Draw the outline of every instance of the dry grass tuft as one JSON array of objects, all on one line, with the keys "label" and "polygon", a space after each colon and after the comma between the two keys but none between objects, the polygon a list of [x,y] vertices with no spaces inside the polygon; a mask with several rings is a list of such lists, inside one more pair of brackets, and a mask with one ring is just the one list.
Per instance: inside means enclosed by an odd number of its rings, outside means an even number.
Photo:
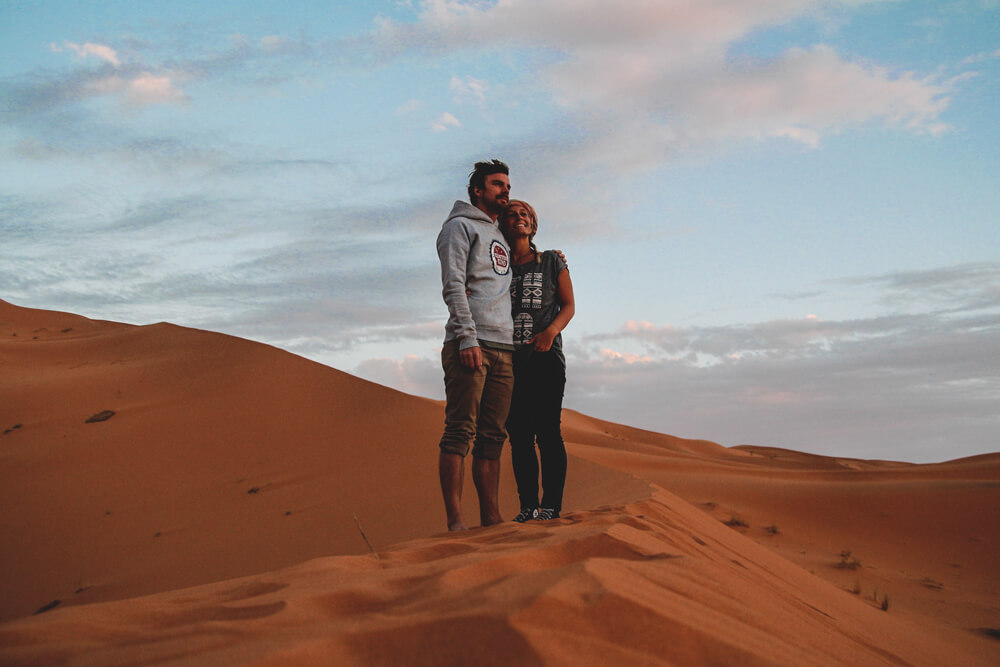
[{"label": "dry grass tuft", "polygon": [[854,557],[850,550],[845,550],[840,553],[841,561],[835,566],[841,569],[856,570],[861,566],[861,561]]},{"label": "dry grass tuft", "polygon": [[884,611],[888,611],[889,607],[889,598],[887,594],[883,594],[883,595],[880,601],[879,597],[879,593],[877,589],[873,591],[872,600]]},{"label": "dry grass tuft", "polygon": [[378,560],[379,556],[367,537],[362,527],[361,523],[356,514],[353,515],[356,526],[362,538],[370,551],[373,555],[376,560]]}]

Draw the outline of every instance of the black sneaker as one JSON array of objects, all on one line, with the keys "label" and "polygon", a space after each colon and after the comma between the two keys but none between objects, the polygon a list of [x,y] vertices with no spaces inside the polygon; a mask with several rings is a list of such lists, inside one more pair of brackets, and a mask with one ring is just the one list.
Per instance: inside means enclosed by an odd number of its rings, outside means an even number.
[{"label": "black sneaker", "polygon": [[551,508],[540,508],[534,511],[533,520],[543,521],[557,519],[560,517],[559,511]]},{"label": "black sneaker", "polygon": [[513,519],[514,522],[523,523],[533,518],[535,514],[538,510],[534,508],[522,508],[518,515]]}]

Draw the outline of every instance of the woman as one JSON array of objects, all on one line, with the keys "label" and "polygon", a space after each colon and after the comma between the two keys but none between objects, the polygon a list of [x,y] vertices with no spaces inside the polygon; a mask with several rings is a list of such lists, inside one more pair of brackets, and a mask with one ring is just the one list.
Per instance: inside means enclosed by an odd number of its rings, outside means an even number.
[{"label": "woman", "polygon": [[[537,229],[537,217],[533,208],[524,201],[512,200],[501,218],[501,228],[510,245],[513,273],[511,287],[515,353],[513,358],[515,382],[509,415],[506,424],[511,446],[513,467],[521,508],[514,521],[548,520],[560,517],[567,464],[566,452],[561,433],[561,411],[566,377],[561,332],[575,314],[573,291],[566,262],[554,251],[538,252],[533,242]],[[539,457],[543,495],[539,503]],[[536,438],[539,456],[535,452]]]}]

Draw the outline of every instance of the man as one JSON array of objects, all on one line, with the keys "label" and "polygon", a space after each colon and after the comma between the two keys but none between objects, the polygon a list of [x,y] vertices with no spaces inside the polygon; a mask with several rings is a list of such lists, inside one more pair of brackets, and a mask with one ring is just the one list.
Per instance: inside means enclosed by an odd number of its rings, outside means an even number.
[{"label": "man", "polygon": [[465,457],[471,449],[473,457],[473,477],[479,500],[481,525],[486,526],[502,522],[498,505],[500,466],[499,459],[506,436],[505,425],[513,386],[511,305],[509,289],[511,277],[509,248],[497,224],[497,218],[507,206],[510,192],[509,169],[502,161],[478,162],[470,175],[468,191],[471,204],[457,200],[437,239],[437,249],[441,265],[444,300],[449,310],[442,360],[445,375],[446,403],[445,429],[439,445],[439,474],[449,531],[466,529],[461,509]]}]

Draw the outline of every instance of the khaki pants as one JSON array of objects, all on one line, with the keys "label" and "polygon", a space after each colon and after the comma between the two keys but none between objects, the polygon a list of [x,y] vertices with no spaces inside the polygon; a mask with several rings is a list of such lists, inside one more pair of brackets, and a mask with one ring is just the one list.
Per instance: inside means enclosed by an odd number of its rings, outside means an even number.
[{"label": "khaki pants", "polygon": [[446,400],[445,428],[440,443],[441,451],[466,457],[471,446],[473,457],[494,460],[499,459],[507,436],[505,425],[509,410],[514,381],[511,352],[481,347],[483,364],[478,370],[472,370],[462,365],[459,354],[459,345],[457,340],[445,342],[442,352],[442,362],[445,378]]}]

